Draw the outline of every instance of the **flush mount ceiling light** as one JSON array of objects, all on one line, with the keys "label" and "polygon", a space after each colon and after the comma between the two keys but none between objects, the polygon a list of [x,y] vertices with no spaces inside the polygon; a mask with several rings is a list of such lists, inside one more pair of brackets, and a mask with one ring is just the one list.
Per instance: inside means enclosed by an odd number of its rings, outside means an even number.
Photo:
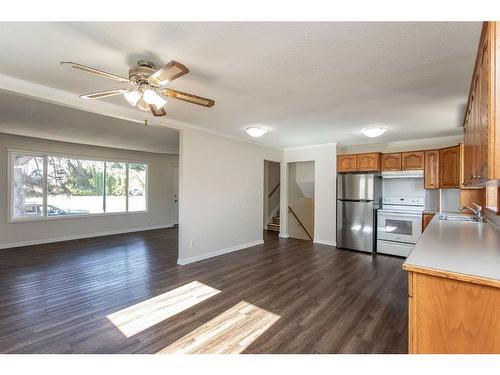
[{"label": "flush mount ceiling light", "polygon": [[376,137],[380,136],[384,133],[386,132],[387,128],[386,126],[382,126],[378,125],[376,126],[372,126],[361,129],[361,131],[365,136],[373,138]]},{"label": "flush mount ceiling light", "polygon": [[268,130],[262,127],[253,126],[246,128],[246,130],[247,134],[253,137],[260,137],[266,133],[267,131]]}]

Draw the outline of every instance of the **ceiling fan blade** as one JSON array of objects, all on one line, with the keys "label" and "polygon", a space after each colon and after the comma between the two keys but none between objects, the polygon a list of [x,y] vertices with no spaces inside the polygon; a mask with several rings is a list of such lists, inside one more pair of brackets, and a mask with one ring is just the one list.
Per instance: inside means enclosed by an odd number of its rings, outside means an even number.
[{"label": "ceiling fan blade", "polygon": [[148,79],[149,83],[153,85],[160,86],[164,85],[189,72],[188,68],[182,64],[173,60],[157,71],[151,75]]},{"label": "ceiling fan blade", "polygon": [[115,90],[110,90],[98,92],[93,93],[84,95],[80,95],[80,98],[85,99],[98,99],[113,96],[119,95],[124,93],[128,91],[129,90],[123,89],[113,89]]},{"label": "ceiling fan blade", "polygon": [[156,106],[152,105],[150,105],[150,109],[154,116],[162,116],[166,115],[166,112],[164,108],[157,109]]},{"label": "ceiling fan blade", "polygon": [[110,73],[94,68],[77,63],[71,62],[62,62],[59,64],[63,65],[67,65],[80,70],[93,74],[106,78],[114,80],[121,82],[130,82],[128,78],[126,78]]},{"label": "ceiling fan blade", "polygon": [[207,107],[211,107],[214,106],[215,102],[214,100],[194,95],[186,93],[171,89],[165,89],[161,92],[166,96],[184,101],[195,104]]}]

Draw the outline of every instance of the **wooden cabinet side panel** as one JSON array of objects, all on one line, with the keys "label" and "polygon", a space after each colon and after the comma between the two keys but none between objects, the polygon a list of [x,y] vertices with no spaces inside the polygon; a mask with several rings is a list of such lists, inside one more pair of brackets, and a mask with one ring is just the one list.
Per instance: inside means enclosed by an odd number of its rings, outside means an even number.
[{"label": "wooden cabinet side panel", "polygon": [[488,286],[469,283],[461,281],[418,273],[413,273],[417,280],[413,280],[413,294],[410,313],[411,339],[411,353],[431,354],[474,353],[500,353],[500,289]]},{"label": "wooden cabinet side panel", "polygon": [[449,148],[441,149],[439,155],[439,172],[440,188],[458,188],[460,185],[460,149],[458,145]]}]

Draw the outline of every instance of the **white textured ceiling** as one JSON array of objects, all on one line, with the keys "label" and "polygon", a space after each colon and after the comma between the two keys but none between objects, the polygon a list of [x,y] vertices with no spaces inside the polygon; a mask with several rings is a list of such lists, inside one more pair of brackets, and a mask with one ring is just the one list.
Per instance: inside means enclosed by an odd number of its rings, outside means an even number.
[{"label": "white textured ceiling", "polygon": [[[167,104],[168,120],[174,120],[245,139],[244,127],[254,124],[261,124],[270,128],[271,132],[256,141],[269,146],[283,148],[317,143],[338,142],[348,145],[370,142],[358,131],[364,126],[375,123],[387,124],[389,131],[375,142],[442,136],[459,134],[463,107],[466,101],[481,26],[479,22],[344,23],[340,22],[310,23],[93,23],[0,23],[1,74],[77,94],[121,87],[118,83],[59,66],[59,61],[74,61],[126,76],[129,67],[139,59],[149,59],[159,65],[174,59],[183,63],[192,71],[170,84],[172,88],[215,99],[217,104],[210,109],[172,100]],[[103,100],[119,106],[128,107],[123,98],[117,97]]]}]

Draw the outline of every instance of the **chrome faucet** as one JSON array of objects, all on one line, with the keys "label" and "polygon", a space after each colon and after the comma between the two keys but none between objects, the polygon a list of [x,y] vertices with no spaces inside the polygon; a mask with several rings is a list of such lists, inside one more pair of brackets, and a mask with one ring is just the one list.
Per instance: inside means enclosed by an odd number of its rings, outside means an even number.
[{"label": "chrome faucet", "polygon": [[484,215],[484,210],[483,206],[478,205],[474,203],[471,203],[477,208],[475,209],[468,206],[463,206],[459,208],[460,210],[467,209],[474,213],[475,216],[478,221],[483,223],[487,221],[485,216]]}]

